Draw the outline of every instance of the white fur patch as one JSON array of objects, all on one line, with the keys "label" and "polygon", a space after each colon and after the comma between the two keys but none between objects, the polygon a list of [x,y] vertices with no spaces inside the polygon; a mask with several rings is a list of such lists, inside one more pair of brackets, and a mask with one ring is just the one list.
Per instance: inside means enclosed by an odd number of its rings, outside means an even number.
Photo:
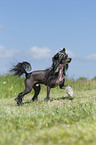
[{"label": "white fur patch", "polygon": [[73,88],[70,86],[66,86],[65,89],[66,93],[70,96],[69,97],[73,98]]}]

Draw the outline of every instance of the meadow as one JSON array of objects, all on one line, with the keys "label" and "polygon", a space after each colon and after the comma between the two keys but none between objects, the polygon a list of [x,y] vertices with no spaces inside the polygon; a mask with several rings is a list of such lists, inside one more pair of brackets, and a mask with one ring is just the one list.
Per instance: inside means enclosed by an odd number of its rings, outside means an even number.
[{"label": "meadow", "polygon": [[50,94],[51,100],[47,102],[44,102],[44,98],[46,97],[46,88],[43,84],[41,87],[41,93],[40,91],[38,102],[37,101],[33,102],[31,101],[32,95],[33,97],[34,90],[29,94],[24,97],[22,105],[18,106],[17,105],[14,99],[18,94],[24,90],[24,78],[19,78],[9,75],[5,76],[0,76],[0,145],[56,145],[86,145],[84,144],[91,145],[95,145],[96,143],[96,78],[92,79],[93,80],[88,80],[85,78],[79,78],[78,80],[70,79],[66,79],[65,85],[70,85],[73,87],[74,91],[74,99],[69,99],[65,91],[60,89],[59,88],[59,87],[52,89],[51,90]]}]

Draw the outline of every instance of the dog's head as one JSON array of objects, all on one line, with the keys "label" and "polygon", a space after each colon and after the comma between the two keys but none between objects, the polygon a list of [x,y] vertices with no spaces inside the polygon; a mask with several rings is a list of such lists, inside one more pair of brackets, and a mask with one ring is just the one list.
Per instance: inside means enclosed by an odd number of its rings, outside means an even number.
[{"label": "dog's head", "polygon": [[53,63],[52,66],[53,68],[55,73],[57,73],[57,69],[59,65],[62,65],[65,69],[66,71],[68,68],[68,63],[70,63],[72,59],[73,58],[69,58],[68,55],[67,53],[66,55],[65,48],[64,48],[58,52],[52,59]]}]

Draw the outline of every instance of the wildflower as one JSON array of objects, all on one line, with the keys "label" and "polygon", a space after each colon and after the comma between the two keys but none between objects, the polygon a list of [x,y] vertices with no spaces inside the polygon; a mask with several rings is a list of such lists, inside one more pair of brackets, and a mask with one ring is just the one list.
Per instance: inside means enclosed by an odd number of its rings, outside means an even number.
[{"label": "wildflower", "polygon": [[13,86],[11,86],[10,91],[13,89]]},{"label": "wildflower", "polygon": [[6,81],[4,81],[3,84],[6,84]]}]

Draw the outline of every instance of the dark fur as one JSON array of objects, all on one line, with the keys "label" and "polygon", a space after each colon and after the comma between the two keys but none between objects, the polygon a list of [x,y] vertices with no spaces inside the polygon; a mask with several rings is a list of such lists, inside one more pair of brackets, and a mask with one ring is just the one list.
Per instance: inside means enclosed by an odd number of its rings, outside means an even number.
[{"label": "dark fur", "polygon": [[68,69],[68,63],[72,62],[71,61],[71,58],[68,58],[68,56],[65,51],[65,48],[64,48],[56,54],[52,59],[53,64],[52,65],[49,69],[37,71],[34,71],[30,73],[27,73],[27,71],[31,69],[31,67],[30,63],[26,62],[19,63],[15,66],[14,67],[11,71],[15,72],[14,73],[14,75],[20,76],[25,73],[26,77],[25,82],[25,90],[23,92],[19,93],[16,99],[14,100],[16,100],[18,105],[21,104],[22,100],[23,97],[30,92],[31,92],[32,88],[33,88],[35,93],[32,99],[34,102],[34,100],[38,100],[38,97],[37,97],[39,93],[41,88],[40,85],[41,84],[43,84],[47,86],[47,95],[45,99],[45,100],[49,100],[50,99],[49,95],[50,91],[50,89],[55,87],[58,86],[62,89],[64,89],[64,84],[65,78],[64,78],[66,70]]}]

